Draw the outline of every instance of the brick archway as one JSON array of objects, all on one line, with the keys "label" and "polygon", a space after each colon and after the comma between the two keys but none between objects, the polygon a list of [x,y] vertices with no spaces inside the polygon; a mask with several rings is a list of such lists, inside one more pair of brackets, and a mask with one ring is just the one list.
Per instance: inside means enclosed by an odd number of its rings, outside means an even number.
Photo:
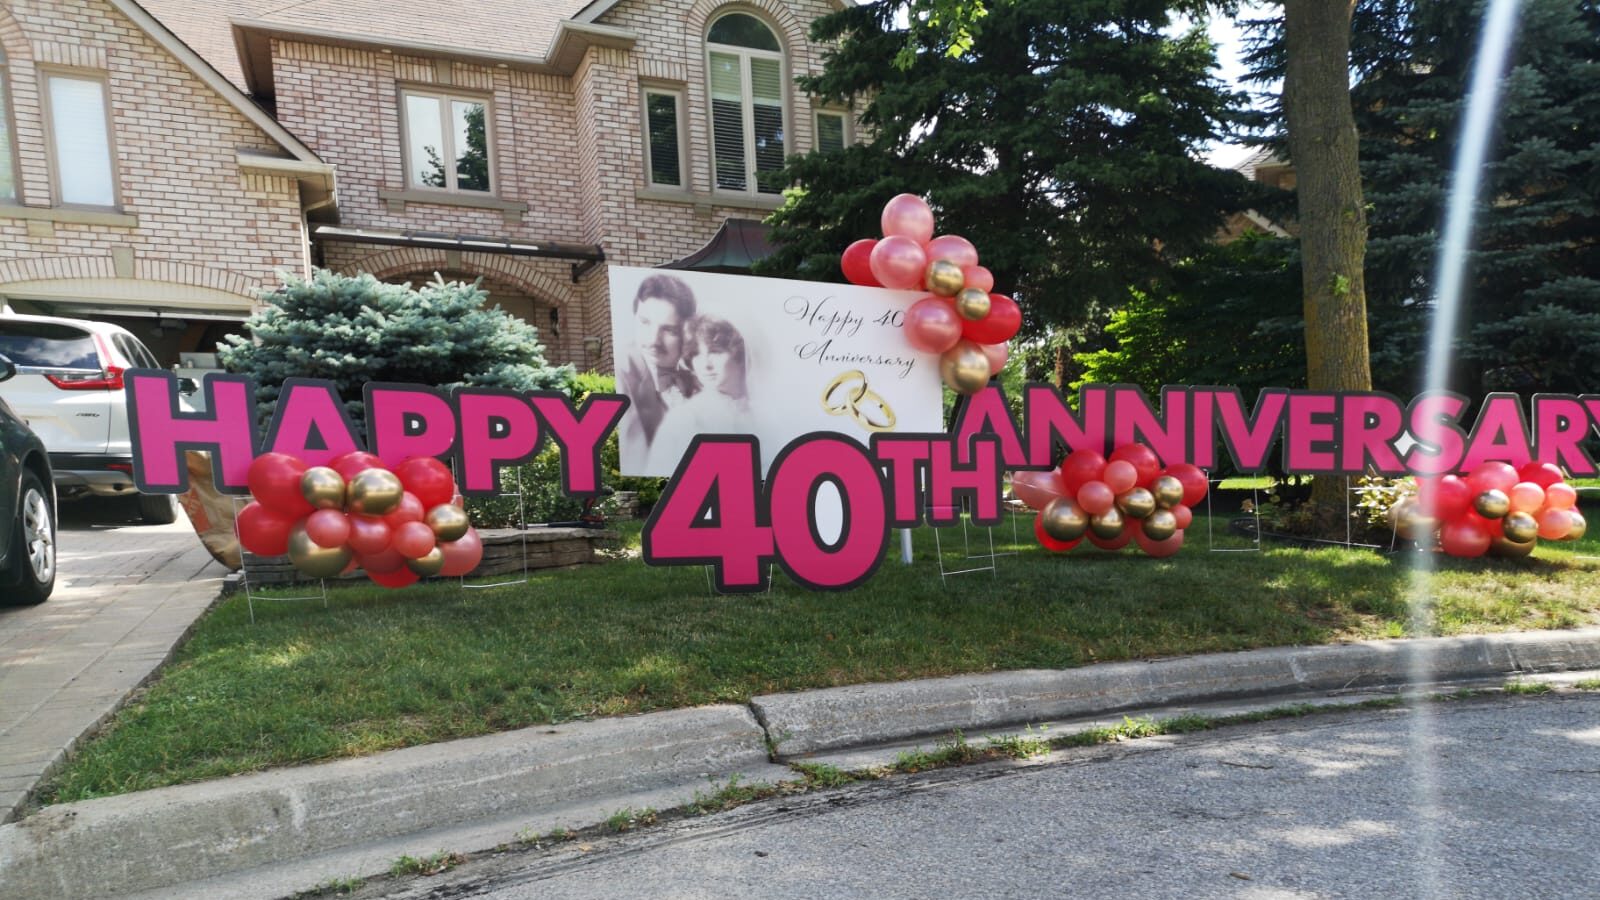
[{"label": "brick archway", "polygon": [[405,247],[386,250],[350,262],[339,269],[340,273],[349,275],[367,273],[381,280],[390,280],[398,277],[439,271],[464,272],[500,281],[556,307],[566,307],[573,292],[553,277],[523,259],[499,254],[462,253],[457,260],[447,251],[423,248]]}]

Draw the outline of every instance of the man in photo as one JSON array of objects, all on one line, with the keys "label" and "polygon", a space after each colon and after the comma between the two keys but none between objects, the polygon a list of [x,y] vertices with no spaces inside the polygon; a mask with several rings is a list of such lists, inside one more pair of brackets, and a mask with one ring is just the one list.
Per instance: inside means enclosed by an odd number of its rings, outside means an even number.
[{"label": "man in photo", "polygon": [[619,372],[621,391],[630,397],[631,404],[623,425],[622,444],[625,453],[643,459],[668,410],[675,408],[697,393],[701,385],[683,361],[684,326],[696,313],[696,300],[691,290],[681,279],[661,273],[644,278],[633,300],[634,347]]}]

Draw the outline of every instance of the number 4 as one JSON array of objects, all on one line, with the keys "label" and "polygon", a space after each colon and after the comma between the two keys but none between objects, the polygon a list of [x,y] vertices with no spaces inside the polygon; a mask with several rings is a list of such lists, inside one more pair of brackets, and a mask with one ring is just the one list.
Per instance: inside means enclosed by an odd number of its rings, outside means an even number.
[{"label": "number 4", "polygon": [[718,590],[732,592],[758,591],[766,587],[766,564],[775,554],[772,530],[759,510],[759,445],[751,436],[701,435],[694,439],[645,526],[642,537],[643,558],[647,564],[702,564],[712,566]]}]

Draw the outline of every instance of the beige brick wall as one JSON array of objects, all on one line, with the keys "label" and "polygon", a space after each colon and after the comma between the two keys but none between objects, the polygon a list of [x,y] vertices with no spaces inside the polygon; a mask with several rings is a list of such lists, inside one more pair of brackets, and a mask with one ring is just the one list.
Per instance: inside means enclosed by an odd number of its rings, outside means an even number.
[{"label": "beige brick wall", "polygon": [[235,156],[242,149],[282,152],[269,137],[103,0],[12,0],[0,8],[0,45],[4,48],[13,127],[17,138],[20,202],[29,207],[53,207],[49,156],[44,128],[41,67],[69,67],[105,77],[111,106],[121,211],[137,218],[137,227],[73,224],[19,218],[0,210],[0,294],[6,282],[59,276],[69,264],[100,278],[115,274],[112,251],[133,251],[133,276],[212,288],[252,297],[259,289],[276,285],[278,270],[305,272],[307,259],[298,188],[292,179],[242,173]]}]

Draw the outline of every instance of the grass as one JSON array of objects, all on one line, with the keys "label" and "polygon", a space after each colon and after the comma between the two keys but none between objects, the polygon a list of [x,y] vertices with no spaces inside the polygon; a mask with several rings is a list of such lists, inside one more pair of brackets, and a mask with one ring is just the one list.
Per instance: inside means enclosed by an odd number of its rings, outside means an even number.
[{"label": "grass", "polygon": [[466,856],[460,853],[441,850],[426,857],[415,857],[408,854],[400,857],[391,865],[390,874],[396,877],[421,875],[426,876],[440,874],[467,861]]},{"label": "grass", "polygon": [[[329,603],[256,601],[253,627],[242,595],[227,599],[204,617],[157,682],[131,701],[46,787],[46,802],[63,802],[536,725],[717,702],[743,702],[761,693],[1018,668],[1062,668],[1104,661],[1411,634],[1412,573],[1407,558],[1343,549],[1207,553],[1205,519],[1197,517],[1183,553],[1169,561],[1080,549],[1059,557],[1032,545],[1028,520],[994,529],[999,570],[939,579],[932,529],[916,531],[916,566],[901,566],[894,551],[868,585],[847,594],[809,593],[777,575],[770,594],[720,597],[709,592],[703,569],[651,569],[635,559],[533,576],[529,584],[464,592],[453,582],[435,582],[396,592],[374,586],[333,588]],[[1436,634],[1569,627],[1600,621],[1600,566],[1574,556],[1600,556],[1600,539],[1591,537],[1575,546],[1543,544],[1529,560],[1439,560],[1429,624]],[[941,531],[946,568],[965,566],[960,527]],[[987,547],[986,531],[973,530],[967,545]]]}]

